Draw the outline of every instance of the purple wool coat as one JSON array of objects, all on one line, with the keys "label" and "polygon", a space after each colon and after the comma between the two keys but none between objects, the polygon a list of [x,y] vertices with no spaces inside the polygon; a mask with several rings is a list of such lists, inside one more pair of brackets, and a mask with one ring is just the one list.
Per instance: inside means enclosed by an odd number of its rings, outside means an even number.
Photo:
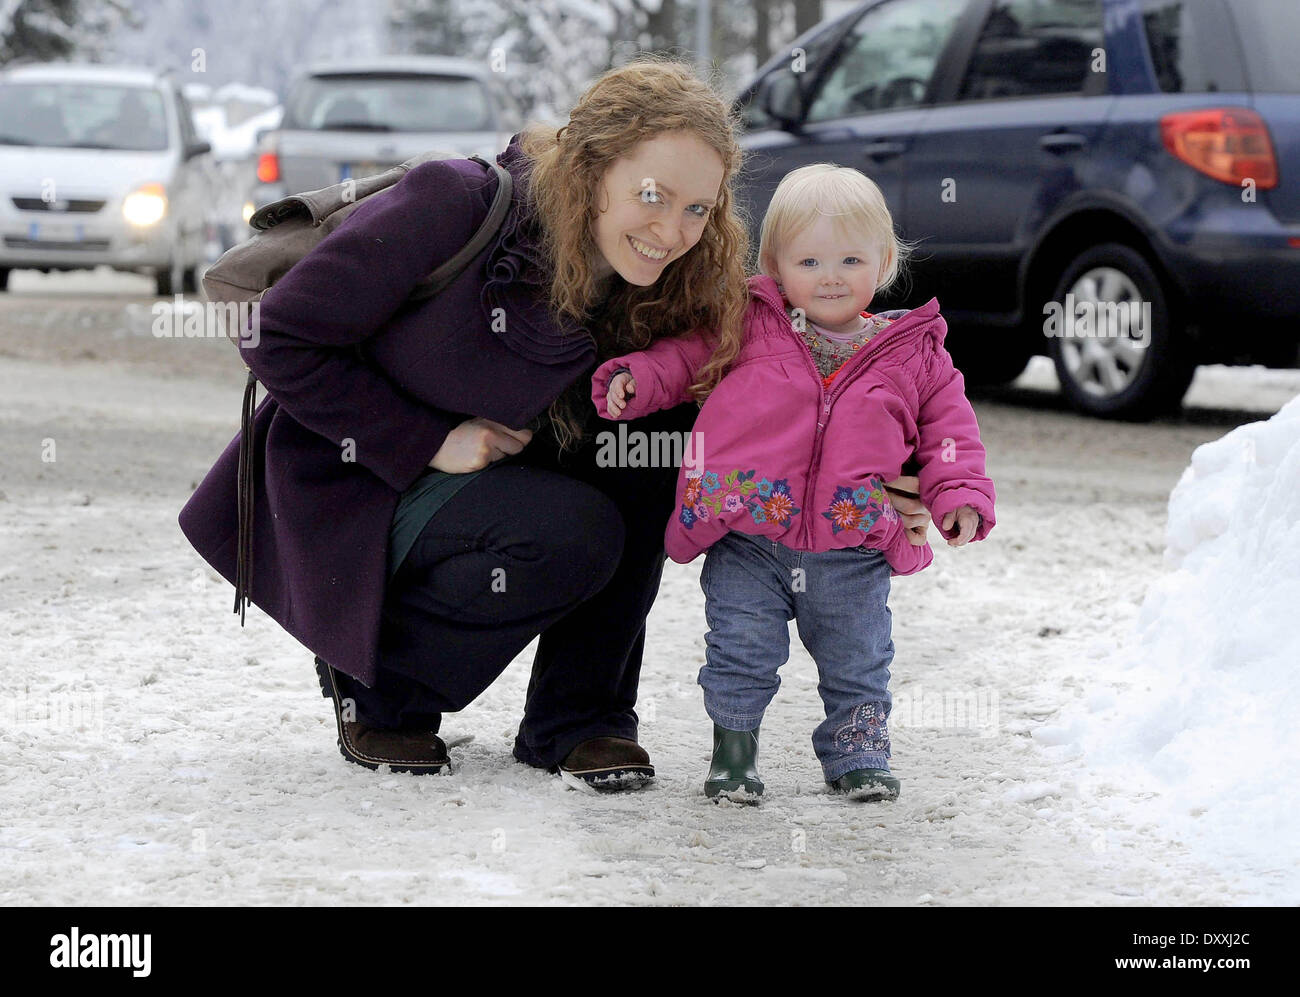
[{"label": "purple wool coat", "polygon": [[[593,371],[597,348],[587,328],[553,321],[545,302],[549,284],[527,195],[526,159],[516,134],[497,160],[514,179],[513,201],[498,237],[440,296],[406,305],[409,290],[467,242],[486,216],[498,183],[494,174],[469,159],[425,162],[411,170],[396,185],[369,198],[270,289],[261,300],[259,345],[240,352],[267,391],[253,421],[255,515],[252,601],[315,654],[369,686],[374,683],[389,531],[400,493],[416,481],[456,424],[477,415],[517,429],[529,425],[573,381]],[[238,435],[229,443],[179,514],[180,528],[199,554],[233,585],[236,565]],[[369,362],[362,364],[353,351],[362,342]]]}]

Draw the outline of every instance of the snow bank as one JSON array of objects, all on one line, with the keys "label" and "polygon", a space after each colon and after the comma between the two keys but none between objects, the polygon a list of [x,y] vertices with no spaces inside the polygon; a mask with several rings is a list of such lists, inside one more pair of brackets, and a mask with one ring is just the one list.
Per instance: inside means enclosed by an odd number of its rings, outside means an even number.
[{"label": "snow bank", "polygon": [[193,116],[196,128],[205,140],[211,144],[214,158],[221,161],[246,160],[256,153],[257,132],[261,129],[273,129],[279,126],[283,113],[283,107],[278,105],[258,113],[236,125],[228,124],[226,109],[218,103],[208,107],[194,110]]},{"label": "snow bank", "polygon": [[1220,439],[1199,446],[1170,496],[1164,558],[1172,570],[1149,587],[1131,636],[1099,670],[1114,689],[1099,688],[1063,719],[1066,728],[1044,728],[1039,740],[1047,745],[1071,740],[1082,749],[1084,762],[1137,792],[1150,791],[1160,827],[1227,872],[1240,872],[1259,888],[1258,900],[1268,903],[1300,902],[1300,806],[1300,726],[1296,722],[1300,683],[1300,401],[1298,396],[1267,421],[1240,426]]}]

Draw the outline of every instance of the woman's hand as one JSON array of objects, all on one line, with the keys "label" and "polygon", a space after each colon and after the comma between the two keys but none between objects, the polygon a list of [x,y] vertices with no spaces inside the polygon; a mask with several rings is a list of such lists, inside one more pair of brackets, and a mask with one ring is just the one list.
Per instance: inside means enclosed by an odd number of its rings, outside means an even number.
[{"label": "woman's hand", "polygon": [[516,430],[484,417],[475,417],[456,426],[445,438],[443,444],[428,465],[446,473],[465,473],[485,468],[489,463],[520,452],[533,436],[531,430],[525,429]]},{"label": "woman's hand", "polygon": [[921,546],[926,543],[931,516],[919,499],[919,480],[916,476],[904,475],[885,485],[891,503],[899,514],[906,529],[909,543],[914,546]]},{"label": "woman's hand", "polygon": [[606,399],[606,408],[611,418],[617,418],[627,404],[628,398],[636,394],[636,381],[629,372],[620,372],[611,379]]}]

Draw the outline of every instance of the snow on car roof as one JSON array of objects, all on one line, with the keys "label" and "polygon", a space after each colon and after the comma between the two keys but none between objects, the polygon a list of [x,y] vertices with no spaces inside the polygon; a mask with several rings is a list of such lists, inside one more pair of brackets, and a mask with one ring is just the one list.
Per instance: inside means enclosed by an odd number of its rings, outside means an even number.
[{"label": "snow on car roof", "polygon": [[307,67],[305,75],[312,76],[365,73],[417,73],[440,74],[451,73],[479,78],[486,76],[488,72],[482,63],[467,59],[447,56],[394,56],[388,57],[333,60],[313,64]]},{"label": "snow on car roof", "polygon": [[62,63],[42,63],[7,67],[0,71],[0,78],[12,81],[60,81],[105,83],[140,86],[156,86],[162,79],[162,73],[137,67],[94,64]]}]

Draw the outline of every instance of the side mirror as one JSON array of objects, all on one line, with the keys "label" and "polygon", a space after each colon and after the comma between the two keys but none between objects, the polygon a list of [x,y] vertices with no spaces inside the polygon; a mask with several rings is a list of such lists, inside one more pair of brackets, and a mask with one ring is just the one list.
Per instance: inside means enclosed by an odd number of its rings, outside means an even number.
[{"label": "side mirror", "polygon": [[209,142],[204,141],[192,144],[186,148],[184,158],[188,160],[200,155],[211,152],[211,146]]},{"label": "side mirror", "polygon": [[782,72],[776,74],[762,90],[762,109],[771,117],[781,123],[783,127],[791,128],[799,124],[805,112],[802,89],[796,76],[792,73]]}]

